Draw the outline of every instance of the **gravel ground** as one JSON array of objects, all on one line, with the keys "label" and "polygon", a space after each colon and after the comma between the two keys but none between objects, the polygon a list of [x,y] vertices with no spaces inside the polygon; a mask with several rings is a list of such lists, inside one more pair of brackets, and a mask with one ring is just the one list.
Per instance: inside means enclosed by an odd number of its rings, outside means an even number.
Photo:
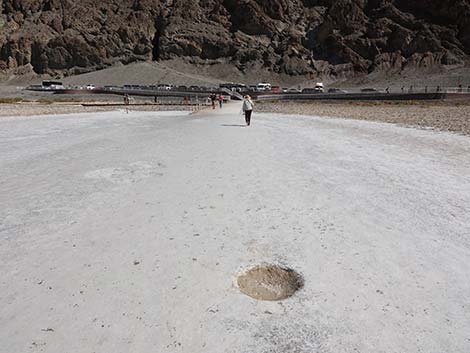
[{"label": "gravel ground", "polygon": [[[470,158],[470,140],[466,136],[353,120],[254,113],[251,128],[244,127],[239,103],[190,115],[182,112],[111,112],[75,115],[1,118],[0,125],[0,353],[40,352],[47,353],[119,352],[211,353],[379,353],[470,353]],[[236,275],[264,261],[295,269],[303,278],[303,287],[284,301],[258,301],[240,292]]]},{"label": "gravel ground", "polygon": [[82,106],[81,104],[71,103],[55,103],[51,104],[31,103],[22,103],[20,104],[0,104],[0,117],[21,116],[52,115],[57,115],[81,113],[106,112],[119,110],[140,111],[176,111],[192,110],[192,106],[174,105],[160,105],[138,106],[111,106],[107,107],[101,106]]},{"label": "gravel ground", "polygon": [[324,102],[258,102],[255,109],[260,112],[268,112],[294,114],[311,115],[325,117],[345,118],[392,123],[408,126],[439,129],[437,130],[456,132],[461,134],[470,135],[470,102],[462,103],[441,103],[415,102],[407,103],[379,102],[381,103],[366,102],[330,103]]}]

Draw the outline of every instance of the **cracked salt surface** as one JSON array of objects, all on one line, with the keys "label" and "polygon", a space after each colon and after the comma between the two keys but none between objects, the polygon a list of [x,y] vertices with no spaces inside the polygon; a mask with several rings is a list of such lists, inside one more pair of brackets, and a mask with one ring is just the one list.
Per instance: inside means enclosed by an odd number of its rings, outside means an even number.
[{"label": "cracked salt surface", "polygon": [[[254,113],[250,129],[231,126],[243,123],[238,103],[219,110],[204,111],[194,115],[124,112],[0,120],[0,352],[26,352],[33,348],[52,353],[66,351],[70,353],[126,351],[282,353],[333,352],[385,352],[468,353],[470,349],[470,222],[470,138],[369,122]],[[241,265],[245,271],[260,263],[277,264],[298,270],[305,282],[301,290],[281,301],[255,300],[241,293],[234,277]]]},{"label": "cracked salt surface", "polygon": [[87,172],[84,178],[95,179],[103,179],[116,184],[136,183],[144,179],[156,176],[161,176],[164,174],[161,172],[163,165],[159,163],[150,163],[142,161],[138,161],[130,164],[126,167],[106,168]]}]

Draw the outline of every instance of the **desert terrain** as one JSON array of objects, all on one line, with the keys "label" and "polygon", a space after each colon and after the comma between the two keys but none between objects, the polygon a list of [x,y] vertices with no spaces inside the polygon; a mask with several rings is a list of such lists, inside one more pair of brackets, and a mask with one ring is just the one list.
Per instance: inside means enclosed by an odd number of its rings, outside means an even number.
[{"label": "desert terrain", "polygon": [[[470,348],[470,269],[469,214],[470,194],[470,139],[454,133],[410,128],[377,122],[255,112],[251,128],[244,127],[239,102],[221,109],[196,112],[108,112],[0,118],[0,191],[2,202],[0,213],[0,352],[164,352],[349,352],[468,352]],[[280,301],[255,300],[240,291],[238,279],[251,267],[262,263],[275,264],[297,271],[304,283],[292,296]]]},{"label": "desert terrain", "polygon": [[[352,353],[470,353],[470,56],[470,2],[466,0],[319,0],[106,0],[0,0],[0,353]],[[239,84],[260,86],[248,90],[255,97],[267,88],[269,95],[255,100],[251,127],[245,126],[241,101],[230,101],[222,109],[207,107],[208,94],[233,94],[216,88],[221,85],[246,92]]]},{"label": "desert terrain", "polygon": [[425,129],[433,129],[443,131],[448,131],[460,134],[470,135],[470,103],[467,99],[462,101],[388,101],[369,102],[364,101],[334,102],[320,101],[314,102],[310,101],[298,102],[261,102],[257,104],[257,110],[263,112],[306,115],[307,116],[316,115],[314,116],[363,120],[390,123],[406,126]]}]

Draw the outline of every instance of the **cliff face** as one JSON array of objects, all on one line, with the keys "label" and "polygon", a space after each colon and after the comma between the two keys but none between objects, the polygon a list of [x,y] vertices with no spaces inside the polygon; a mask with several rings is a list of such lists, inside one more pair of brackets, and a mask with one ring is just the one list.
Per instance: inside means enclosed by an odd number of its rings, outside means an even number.
[{"label": "cliff face", "polygon": [[209,64],[222,60],[233,64],[241,70],[262,66],[276,72],[294,75],[314,74],[338,76],[377,71],[399,71],[407,66],[426,67],[434,65],[452,65],[462,63],[470,58],[470,0],[194,0],[0,0],[0,72],[31,64],[35,72],[72,74],[99,69],[119,62],[126,63],[141,60],[162,60],[186,56],[191,62]]}]

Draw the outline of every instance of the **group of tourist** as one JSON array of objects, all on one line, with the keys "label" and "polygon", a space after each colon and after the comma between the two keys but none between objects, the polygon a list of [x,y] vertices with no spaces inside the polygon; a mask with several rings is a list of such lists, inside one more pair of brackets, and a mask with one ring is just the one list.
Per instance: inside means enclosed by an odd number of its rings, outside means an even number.
[{"label": "group of tourist", "polygon": [[[254,104],[250,96],[246,94],[243,98],[242,112],[244,113],[245,117],[245,121],[247,126],[250,126],[251,122],[251,118],[254,106]],[[212,105],[212,109],[216,109],[216,102],[218,101],[219,102],[219,106],[222,110],[223,106],[224,99],[223,95],[220,95],[212,94],[209,99],[210,99]]]},{"label": "group of tourist", "polygon": [[210,100],[212,104],[212,108],[215,109],[216,107],[216,103],[217,101],[219,102],[219,106],[222,110],[223,107],[224,99],[223,95],[219,95],[213,94],[210,96]]}]

